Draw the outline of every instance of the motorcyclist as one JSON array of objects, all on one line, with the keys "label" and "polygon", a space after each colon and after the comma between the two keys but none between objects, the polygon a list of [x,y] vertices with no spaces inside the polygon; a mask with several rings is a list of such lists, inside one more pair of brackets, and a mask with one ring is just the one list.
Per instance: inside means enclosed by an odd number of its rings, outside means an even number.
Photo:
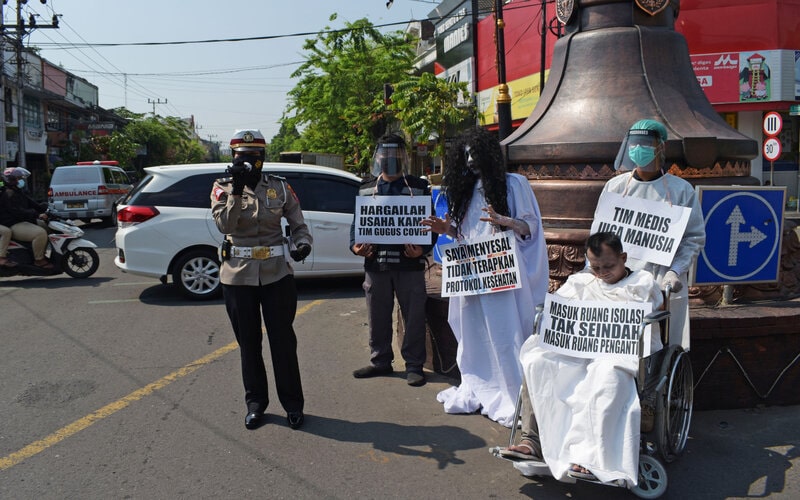
[{"label": "motorcyclist", "polygon": [[12,167],[4,169],[3,174],[5,186],[0,193],[0,224],[10,228],[14,240],[32,242],[32,249],[34,256],[34,265],[43,269],[54,269],[53,264],[44,256],[47,244],[47,232],[45,226],[47,219],[46,208],[34,200],[22,190],[30,173],[27,169],[20,167]]}]

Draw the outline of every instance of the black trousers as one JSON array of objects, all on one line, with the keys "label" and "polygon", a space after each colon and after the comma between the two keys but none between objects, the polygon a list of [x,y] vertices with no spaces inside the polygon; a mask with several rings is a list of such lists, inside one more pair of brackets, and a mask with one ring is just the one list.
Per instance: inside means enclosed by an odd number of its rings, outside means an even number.
[{"label": "black trousers", "polygon": [[264,412],[269,404],[267,376],[262,351],[262,313],[270,349],[277,393],[281,404],[286,412],[303,411],[304,400],[297,356],[297,340],[292,324],[296,315],[297,297],[294,277],[289,275],[276,282],[259,286],[222,285],[226,308],[240,351],[242,373],[248,412]]}]

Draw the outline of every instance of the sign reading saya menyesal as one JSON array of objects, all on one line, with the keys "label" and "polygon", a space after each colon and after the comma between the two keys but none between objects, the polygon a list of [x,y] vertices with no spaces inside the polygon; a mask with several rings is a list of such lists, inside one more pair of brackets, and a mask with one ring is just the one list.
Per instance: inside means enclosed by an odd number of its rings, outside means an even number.
[{"label": "sign reading saya menyesal", "polygon": [[590,233],[603,232],[614,232],[619,236],[629,257],[665,266],[671,265],[690,217],[691,208],[671,204],[666,202],[649,200],[605,191],[599,199],[595,216]]},{"label": "sign reading saya menyesal", "polygon": [[[539,345],[546,349],[573,357],[590,358],[609,356],[639,358],[639,337],[644,317],[652,311],[652,303],[593,301],[581,301],[548,294],[545,300],[539,335]],[[644,330],[643,344],[644,356],[650,355],[650,325]]]},{"label": "sign reading saya menyesal", "polygon": [[432,202],[430,196],[356,196],[355,225],[355,243],[385,244],[404,244],[431,245],[431,236],[420,222],[431,214]]},{"label": "sign reading saya menyesal", "polygon": [[485,237],[459,243],[444,245],[440,247],[442,258],[442,297],[475,295],[499,292],[521,288],[520,273],[517,255],[516,240],[513,231],[506,231]]}]

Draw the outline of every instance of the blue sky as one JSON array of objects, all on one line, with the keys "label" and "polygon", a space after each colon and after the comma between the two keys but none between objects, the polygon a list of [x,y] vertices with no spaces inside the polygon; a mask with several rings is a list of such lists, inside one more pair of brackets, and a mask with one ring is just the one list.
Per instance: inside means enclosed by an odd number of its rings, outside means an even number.
[{"label": "blue sky", "polygon": [[[386,0],[298,0],[294,1],[256,0],[48,0],[45,6],[38,0],[29,0],[24,9],[26,20],[30,13],[38,13],[37,24],[50,24],[53,12],[60,14],[59,29],[35,29],[26,41],[26,45],[39,46],[44,58],[99,86],[99,105],[104,108],[124,106],[135,112],[153,112],[153,101],[168,102],[154,105],[157,114],[185,117],[194,115],[200,137],[227,142],[236,128],[257,127],[263,131],[268,140],[279,131],[278,121],[286,105],[286,94],[297,82],[289,77],[303,59],[302,46],[305,39],[314,35],[284,36],[270,40],[173,45],[106,47],[76,47],[71,44],[95,44],[188,41],[316,33],[325,27],[342,28],[345,22],[367,17],[374,25],[401,23],[383,30],[404,29],[406,21],[425,18],[439,2],[424,0],[395,0],[391,8],[386,9]],[[5,24],[14,24],[16,0],[12,0],[4,8]],[[338,13],[338,20],[328,21],[333,12]]]}]

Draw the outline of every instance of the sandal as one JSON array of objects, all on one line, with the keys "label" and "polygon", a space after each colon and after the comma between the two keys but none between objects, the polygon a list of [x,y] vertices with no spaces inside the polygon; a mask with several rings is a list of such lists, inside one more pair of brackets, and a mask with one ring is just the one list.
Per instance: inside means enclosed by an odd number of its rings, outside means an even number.
[{"label": "sandal", "polygon": [[46,270],[54,270],[55,266],[50,262],[46,261],[42,264],[38,264],[34,263],[35,266],[41,269]]},{"label": "sandal", "polygon": [[598,480],[596,476],[587,469],[577,464],[573,464],[570,469],[567,473],[567,475],[573,478],[597,482]]},{"label": "sandal", "polygon": [[543,459],[535,454],[533,447],[522,442],[520,444],[500,449],[499,454],[505,458],[522,460],[527,461],[543,462]]},{"label": "sandal", "polygon": [[14,261],[10,259],[6,258],[5,258],[3,262],[0,262],[0,266],[2,267],[11,268],[17,267],[18,264]]}]

